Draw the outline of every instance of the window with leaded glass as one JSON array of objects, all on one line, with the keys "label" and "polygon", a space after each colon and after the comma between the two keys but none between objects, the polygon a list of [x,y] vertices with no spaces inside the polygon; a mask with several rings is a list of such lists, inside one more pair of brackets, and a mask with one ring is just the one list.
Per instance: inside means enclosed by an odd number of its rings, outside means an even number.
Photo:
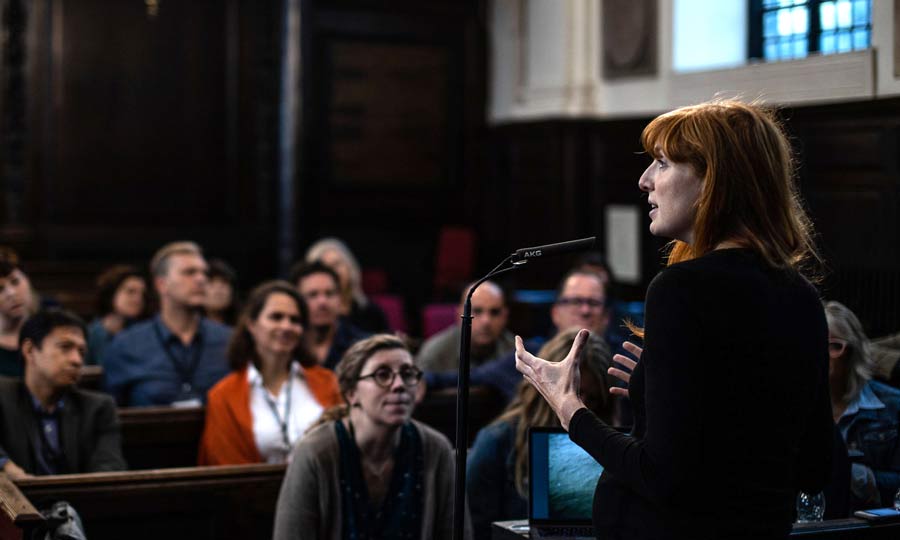
[{"label": "window with leaded glass", "polygon": [[871,0],[751,0],[749,57],[772,61],[802,58],[814,53],[825,54],[841,53],[869,48],[871,44]]}]

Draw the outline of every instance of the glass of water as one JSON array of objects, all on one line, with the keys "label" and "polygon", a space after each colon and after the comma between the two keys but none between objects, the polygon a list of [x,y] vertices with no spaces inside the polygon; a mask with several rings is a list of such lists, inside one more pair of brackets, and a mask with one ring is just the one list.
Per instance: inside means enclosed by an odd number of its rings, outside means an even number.
[{"label": "glass of water", "polygon": [[895,510],[896,510],[900,511],[900,490],[899,488],[894,497],[893,505]]},{"label": "glass of water", "polygon": [[820,492],[812,494],[803,492],[799,492],[796,501],[797,519],[797,523],[804,523],[819,522],[823,521],[825,509],[825,501],[824,494]]}]

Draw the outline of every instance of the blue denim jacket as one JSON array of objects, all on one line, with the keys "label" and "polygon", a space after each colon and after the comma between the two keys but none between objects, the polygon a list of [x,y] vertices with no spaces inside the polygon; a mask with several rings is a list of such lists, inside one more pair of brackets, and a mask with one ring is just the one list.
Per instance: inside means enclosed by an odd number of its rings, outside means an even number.
[{"label": "blue denim jacket", "polygon": [[898,444],[898,427],[900,427],[900,390],[879,382],[871,380],[862,390],[856,400],[849,404],[838,422],[838,427],[846,443],[851,461],[865,465],[873,472],[875,481],[881,500],[881,506],[893,506],[893,498],[900,485],[900,444]]}]

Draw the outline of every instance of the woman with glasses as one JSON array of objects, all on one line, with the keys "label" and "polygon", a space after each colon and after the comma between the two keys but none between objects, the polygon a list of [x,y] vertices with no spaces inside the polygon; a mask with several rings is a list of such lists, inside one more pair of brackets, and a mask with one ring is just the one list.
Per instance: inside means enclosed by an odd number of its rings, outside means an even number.
[{"label": "woman with glasses", "polygon": [[772,111],[734,100],[720,100],[673,110],[654,119],[642,132],[641,144],[652,160],[637,185],[648,197],[650,233],[673,240],[666,267],[653,279],[646,292],[644,329],[632,329],[644,339],[643,348],[629,343],[625,347],[641,359],[635,364],[618,355],[613,358],[634,371],[609,371],[630,385],[610,391],[630,394],[635,429],[628,436],[615,430],[585,406],[577,392],[580,378],[579,361],[589,332],[582,329],[565,361],[553,364],[532,356],[517,338],[517,367],[548,401],[572,439],[605,467],[594,496],[593,523],[599,537],[616,539],[719,538],[786,538],[792,529],[797,491],[820,492],[829,480],[834,431],[827,387],[827,325],[817,290],[802,276],[808,261],[816,259],[809,222],[796,193],[791,146]]},{"label": "woman with glasses", "polygon": [[269,281],[252,291],[235,328],[227,353],[232,371],[209,391],[204,431],[201,441],[198,460],[200,465],[214,465],[285,462],[295,444],[327,408],[342,402],[335,375],[329,370],[318,365],[316,359],[303,348],[301,338],[307,319],[307,306],[293,286],[285,281]]},{"label": "woman with glasses", "polygon": [[410,418],[414,405],[414,390],[423,373],[413,365],[412,356],[402,340],[394,336],[379,334],[356,343],[345,354],[336,367],[337,376],[346,404],[328,411],[321,424],[312,429],[295,449],[277,503],[274,538],[278,540],[295,539],[447,539],[451,538],[454,464],[452,446],[442,434]]},{"label": "woman with glasses", "polygon": [[855,509],[893,506],[895,494],[900,486],[900,444],[898,440],[898,426],[900,422],[900,390],[872,379],[873,363],[870,344],[856,315],[844,305],[835,301],[825,303],[825,311],[828,323],[829,377],[833,417],[846,443],[852,460],[851,489]]}]

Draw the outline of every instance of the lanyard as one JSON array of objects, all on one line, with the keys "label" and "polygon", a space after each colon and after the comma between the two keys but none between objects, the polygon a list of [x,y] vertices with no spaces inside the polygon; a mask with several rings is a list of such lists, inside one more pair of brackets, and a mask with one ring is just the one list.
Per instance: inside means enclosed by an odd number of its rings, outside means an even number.
[{"label": "lanyard", "polygon": [[291,371],[287,381],[285,414],[283,418],[279,413],[276,402],[270,396],[268,391],[264,386],[262,387],[264,398],[280,427],[285,451],[291,448],[288,435],[288,421],[290,417],[291,401],[291,393],[293,384],[293,372]]},{"label": "lanyard", "polygon": [[[193,380],[202,354],[204,346],[202,337],[199,342],[193,346],[193,354],[187,366],[184,361],[177,358],[172,352],[168,344],[164,338],[159,327],[162,321],[156,320],[153,325],[156,336],[164,352],[171,362],[174,368],[178,374],[181,382],[181,391],[186,394],[191,393]],[[195,341],[200,331],[200,323],[198,323],[197,334],[195,334]]]}]

